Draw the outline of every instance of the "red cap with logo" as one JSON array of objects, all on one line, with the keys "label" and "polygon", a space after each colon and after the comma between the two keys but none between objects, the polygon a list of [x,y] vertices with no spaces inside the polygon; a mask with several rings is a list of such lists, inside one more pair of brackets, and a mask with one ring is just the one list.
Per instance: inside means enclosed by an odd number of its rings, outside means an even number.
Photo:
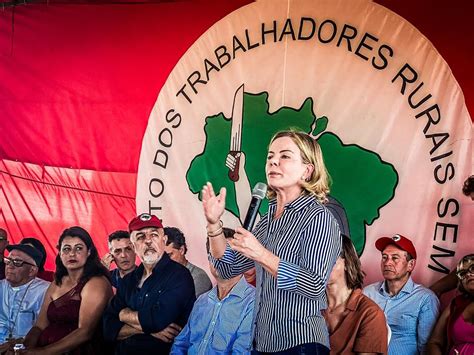
[{"label": "red cap with logo", "polygon": [[128,227],[129,228],[129,232],[135,231],[148,227],[163,228],[162,221],[155,216],[146,213],[142,213],[136,217],[131,220]]},{"label": "red cap with logo", "polygon": [[387,246],[391,244],[396,246],[401,249],[407,252],[415,259],[417,258],[416,250],[412,242],[407,238],[399,234],[396,234],[390,237],[382,237],[377,240],[375,244],[376,248],[380,251],[383,251]]}]

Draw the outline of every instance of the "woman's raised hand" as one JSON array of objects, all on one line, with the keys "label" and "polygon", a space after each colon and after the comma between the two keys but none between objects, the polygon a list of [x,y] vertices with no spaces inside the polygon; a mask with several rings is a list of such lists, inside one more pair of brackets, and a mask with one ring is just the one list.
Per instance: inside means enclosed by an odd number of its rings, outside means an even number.
[{"label": "woman's raised hand", "polygon": [[205,216],[208,224],[214,224],[218,223],[224,213],[225,207],[226,189],[222,186],[218,195],[216,195],[210,182],[206,182],[208,183],[204,186],[202,190],[202,202]]}]

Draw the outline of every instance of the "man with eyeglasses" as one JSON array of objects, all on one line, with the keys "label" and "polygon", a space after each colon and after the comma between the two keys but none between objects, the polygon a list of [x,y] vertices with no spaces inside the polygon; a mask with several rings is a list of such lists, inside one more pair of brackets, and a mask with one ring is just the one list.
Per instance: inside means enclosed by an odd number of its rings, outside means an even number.
[{"label": "man with eyeglasses", "polygon": [[112,262],[115,262],[116,268],[111,271],[111,282],[113,287],[117,289],[119,284],[124,277],[136,268],[135,262],[136,258],[136,254],[132,245],[129,232],[121,230],[119,230],[110,234],[108,238],[109,253],[104,255],[101,260],[102,264],[108,269],[111,269]]},{"label": "man with eyeglasses", "polygon": [[40,251],[30,245],[24,244],[6,246],[6,248],[9,252],[8,256],[4,258],[5,268],[5,279],[0,281],[0,345],[0,353],[8,350],[16,343],[22,342],[22,338],[26,335],[37,319],[43,300],[46,291],[50,283],[36,277],[38,269],[43,257]]},{"label": "man with eyeglasses", "polygon": [[404,354],[408,355],[423,354],[430,335],[438,317],[439,309],[439,300],[431,290],[413,281],[411,276],[416,264],[417,253],[413,243],[407,238],[399,234],[381,237],[376,241],[375,246],[382,253],[381,266],[384,281],[374,283],[364,288],[364,294],[373,300],[383,310],[392,333],[387,354],[392,355]]},{"label": "man with eyeglasses", "polygon": [[188,269],[182,265],[173,261],[165,252],[166,238],[161,220],[154,216],[144,213],[134,218],[129,224],[129,229],[134,249],[142,264],[125,277],[119,285],[117,292],[104,313],[103,322],[104,337],[109,341],[116,343],[115,354],[168,354],[173,340],[187,321],[195,300],[195,292],[193,279]]}]

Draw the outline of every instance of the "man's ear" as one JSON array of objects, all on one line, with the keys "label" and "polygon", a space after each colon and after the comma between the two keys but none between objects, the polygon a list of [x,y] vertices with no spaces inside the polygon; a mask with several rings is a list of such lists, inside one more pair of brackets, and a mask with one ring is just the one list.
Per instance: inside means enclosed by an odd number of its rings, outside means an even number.
[{"label": "man's ear", "polygon": [[32,266],[30,267],[29,276],[32,277],[36,277],[37,274],[39,270],[39,267]]},{"label": "man's ear", "polygon": [[168,237],[166,234],[163,234],[163,240],[165,245],[167,245]]},{"label": "man's ear", "polygon": [[181,255],[185,255],[185,247],[183,246],[182,245],[179,249],[179,251]]},{"label": "man's ear", "polygon": [[408,261],[408,270],[409,272],[413,272],[414,269],[416,264],[416,259],[410,259],[412,260]]}]

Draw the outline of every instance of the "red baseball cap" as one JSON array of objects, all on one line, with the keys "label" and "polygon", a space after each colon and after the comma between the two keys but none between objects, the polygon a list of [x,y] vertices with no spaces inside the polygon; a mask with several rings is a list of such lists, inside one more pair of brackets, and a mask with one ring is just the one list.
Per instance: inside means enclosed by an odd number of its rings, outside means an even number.
[{"label": "red baseball cap", "polygon": [[407,252],[415,259],[417,258],[416,250],[412,242],[407,238],[399,234],[394,235],[388,238],[388,236],[379,238],[376,242],[375,246],[379,251],[383,251],[387,246],[391,244],[396,246],[401,249]]},{"label": "red baseball cap", "polygon": [[129,232],[135,231],[148,227],[163,228],[163,225],[160,219],[158,219],[155,215],[151,215],[147,213],[142,213],[136,217],[131,220],[128,227],[129,228]]}]

